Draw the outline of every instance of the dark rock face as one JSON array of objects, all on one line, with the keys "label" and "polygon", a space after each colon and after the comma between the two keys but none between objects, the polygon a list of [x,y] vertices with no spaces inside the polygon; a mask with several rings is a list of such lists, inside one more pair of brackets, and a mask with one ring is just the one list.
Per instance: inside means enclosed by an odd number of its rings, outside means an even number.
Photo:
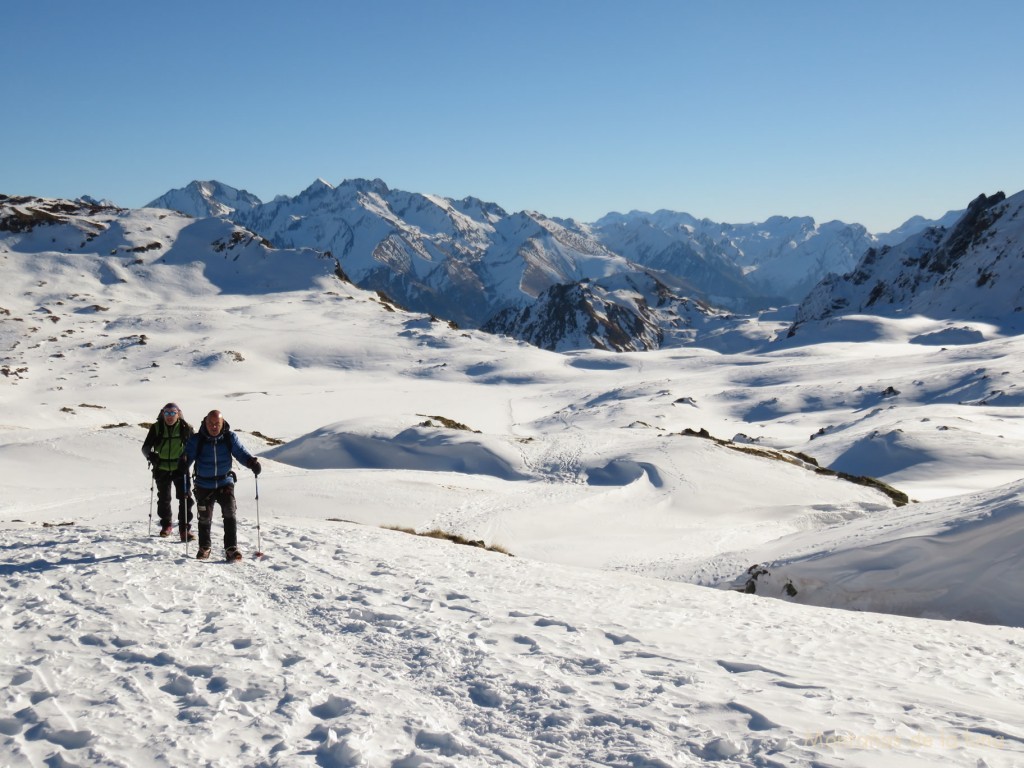
[{"label": "dark rock face", "polygon": [[933,255],[925,258],[922,262],[921,266],[937,273],[945,273],[954,264],[964,256],[968,249],[982,242],[986,233],[999,219],[1005,211],[1005,207],[996,207],[998,203],[1002,203],[1006,198],[1005,193],[999,192],[988,198],[983,193],[971,203],[964,215],[953,229],[943,245],[935,251]]},{"label": "dark rock face", "polygon": [[698,326],[728,323],[732,317],[691,298],[680,296],[656,277],[642,272],[615,276],[601,280],[552,286],[533,303],[500,311],[483,325],[481,330],[508,335],[552,351],[560,351],[592,347],[612,351],[640,351],[660,348],[669,342],[693,341]]}]

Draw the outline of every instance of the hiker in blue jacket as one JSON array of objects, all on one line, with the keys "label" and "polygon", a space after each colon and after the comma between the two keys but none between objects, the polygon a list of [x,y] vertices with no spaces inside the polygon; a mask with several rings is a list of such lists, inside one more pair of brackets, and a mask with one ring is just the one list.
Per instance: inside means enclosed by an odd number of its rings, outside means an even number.
[{"label": "hiker in blue jacket", "polygon": [[235,475],[232,469],[232,458],[236,459],[258,476],[261,471],[260,462],[242,444],[218,410],[212,410],[204,419],[197,433],[188,440],[182,460],[185,468],[195,462],[195,493],[198,525],[199,547],[196,559],[208,559],[212,548],[211,535],[213,509],[215,504],[219,504],[223,515],[225,556],[228,561],[241,560],[241,554],[237,546],[236,504],[234,494]]}]

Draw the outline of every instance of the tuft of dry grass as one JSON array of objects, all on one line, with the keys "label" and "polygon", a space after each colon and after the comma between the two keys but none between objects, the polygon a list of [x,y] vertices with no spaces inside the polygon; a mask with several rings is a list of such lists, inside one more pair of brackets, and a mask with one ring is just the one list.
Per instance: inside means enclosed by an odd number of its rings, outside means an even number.
[{"label": "tuft of dry grass", "polygon": [[400,532],[431,538],[445,540],[462,545],[475,547],[510,556],[514,556],[500,545],[488,545],[484,542],[480,540],[470,540],[460,535],[451,533],[437,529],[433,529],[424,532],[420,532],[408,527],[392,525],[384,525],[383,528]]},{"label": "tuft of dry grass", "polygon": [[419,425],[425,427],[436,427],[433,421],[439,422],[441,426],[451,429],[469,431],[480,435],[480,430],[475,430],[466,425],[446,417],[437,415],[416,414],[429,420]]},{"label": "tuft of dry grass", "polygon": [[687,428],[677,435],[707,439],[729,449],[763,458],[780,461],[795,465],[822,475],[833,476],[848,482],[874,488],[888,496],[897,507],[906,505],[911,501],[908,495],[877,479],[865,476],[856,476],[843,472],[828,469],[820,466],[816,459],[804,453],[758,447],[736,443],[712,436],[704,427],[698,430]]}]

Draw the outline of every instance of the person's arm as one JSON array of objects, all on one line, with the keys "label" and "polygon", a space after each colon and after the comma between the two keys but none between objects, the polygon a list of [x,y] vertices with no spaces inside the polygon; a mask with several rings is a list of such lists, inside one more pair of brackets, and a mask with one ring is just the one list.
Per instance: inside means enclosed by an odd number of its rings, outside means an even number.
[{"label": "person's arm", "polygon": [[185,443],[185,448],[179,460],[179,468],[187,471],[188,467],[197,459],[198,441],[198,435],[192,434]]},{"label": "person's arm", "polygon": [[146,456],[148,462],[155,467],[159,458],[153,448],[156,442],[157,433],[155,424],[150,427],[146,437],[142,445],[141,450],[144,456]]},{"label": "person's arm", "polygon": [[252,471],[257,477],[261,471],[261,466],[259,460],[247,450],[238,438],[236,434],[232,431],[231,436],[231,451],[233,456],[241,463]]}]

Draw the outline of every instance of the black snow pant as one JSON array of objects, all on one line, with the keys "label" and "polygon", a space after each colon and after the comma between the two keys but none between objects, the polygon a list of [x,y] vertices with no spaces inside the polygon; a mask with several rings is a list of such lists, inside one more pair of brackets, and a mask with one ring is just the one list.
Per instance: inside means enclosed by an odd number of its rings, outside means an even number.
[{"label": "black snow pant", "polygon": [[237,547],[237,539],[236,506],[233,483],[215,489],[195,488],[197,506],[198,526],[198,540],[200,548],[212,548],[212,517],[215,504],[219,504],[222,512],[224,528],[224,546],[226,550]]},{"label": "black snow pant", "polygon": [[172,507],[171,490],[173,485],[178,504],[178,521],[179,527],[187,527],[191,522],[193,518],[192,508],[194,503],[190,493],[186,489],[186,472],[177,470],[172,471],[160,470],[154,470],[153,474],[157,490],[157,512],[162,528],[172,525]]}]

